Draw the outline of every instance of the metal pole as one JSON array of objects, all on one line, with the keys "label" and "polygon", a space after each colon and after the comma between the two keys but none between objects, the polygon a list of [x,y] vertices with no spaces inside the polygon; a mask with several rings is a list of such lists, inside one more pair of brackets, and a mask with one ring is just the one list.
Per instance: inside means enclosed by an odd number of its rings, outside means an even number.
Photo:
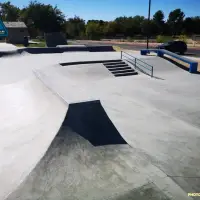
[{"label": "metal pole", "polygon": [[148,31],[147,36],[147,49],[149,49],[149,37],[150,33],[149,35],[150,23],[150,19],[151,5],[151,0],[149,0],[149,4],[148,15],[148,28],[147,33]]},{"label": "metal pole", "polygon": [[136,57],[135,60],[135,70],[137,68],[136,63]]}]

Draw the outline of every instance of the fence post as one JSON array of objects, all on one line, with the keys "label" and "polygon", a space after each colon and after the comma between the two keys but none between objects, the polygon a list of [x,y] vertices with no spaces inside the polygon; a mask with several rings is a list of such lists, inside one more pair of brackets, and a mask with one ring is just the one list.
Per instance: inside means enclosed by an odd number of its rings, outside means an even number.
[{"label": "fence post", "polygon": [[152,72],[151,77],[153,77],[153,66],[152,68]]},{"label": "fence post", "polygon": [[135,60],[135,70],[137,68],[136,63],[136,57]]}]

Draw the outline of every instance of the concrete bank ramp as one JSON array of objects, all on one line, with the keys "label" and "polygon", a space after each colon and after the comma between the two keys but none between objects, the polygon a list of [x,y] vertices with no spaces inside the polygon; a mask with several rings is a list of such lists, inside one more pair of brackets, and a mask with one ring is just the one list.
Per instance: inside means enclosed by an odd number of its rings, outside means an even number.
[{"label": "concrete bank ramp", "polygon": [[67,111],[67,107],[64,103],[36,78],[31,78],[26,80],[7,85],[2,85],[0,88],[1,97],[0,98],[0,109],[1,113],[0,118],[0,138],[1,136],[0,145],[0,198],[1,200],[5,199],[9,194],[13,192],[32,170],[40,159],[41,159],[49,145],[57,133],[65,117]]}]

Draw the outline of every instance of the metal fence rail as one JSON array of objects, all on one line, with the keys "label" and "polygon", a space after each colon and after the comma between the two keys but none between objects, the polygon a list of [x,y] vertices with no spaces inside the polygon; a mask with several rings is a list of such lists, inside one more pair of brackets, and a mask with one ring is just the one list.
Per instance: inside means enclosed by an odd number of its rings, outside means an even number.
[{"label": "metal fence rail", "polygon": [[[122,60],[124,56],[126,58],[133,61],[135,63],[133,63],[136,69],[138,69],[143,72],[149,74],[152,78],[153,76],[153,66],[148,64],[148,63],[145,62],[141,60],[126,52],[121,51],[121,58]],[[150,74],[144,71],[144,70],[148,70],[146,71],[150,72]]]}]

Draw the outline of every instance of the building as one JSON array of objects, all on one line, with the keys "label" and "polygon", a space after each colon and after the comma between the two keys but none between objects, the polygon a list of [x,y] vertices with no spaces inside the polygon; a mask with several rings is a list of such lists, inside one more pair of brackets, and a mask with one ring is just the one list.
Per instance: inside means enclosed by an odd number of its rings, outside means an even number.
[{"label": "building", "polygon": [[8,37],[6,38],[7,42],[14,44],[22,44],[24,41],[24,36],[29,36],[27,27],[24,22],[3,22],[8,31]]}]

